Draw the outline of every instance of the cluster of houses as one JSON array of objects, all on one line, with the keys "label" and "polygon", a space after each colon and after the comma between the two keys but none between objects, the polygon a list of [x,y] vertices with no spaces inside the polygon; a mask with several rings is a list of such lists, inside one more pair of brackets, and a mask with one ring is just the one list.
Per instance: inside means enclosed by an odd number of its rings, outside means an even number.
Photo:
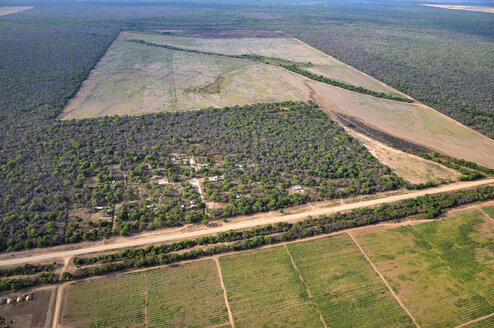
[{"label": "cluster of houses", "polygon": [[0,304],[8,304],[6,305],[14,304],[18,304],[28,302],[32,300],[33,299],[33,295],[31,294],[27,294],[25,295],[21,295],[14,297],[10,297],[0,298]]}]

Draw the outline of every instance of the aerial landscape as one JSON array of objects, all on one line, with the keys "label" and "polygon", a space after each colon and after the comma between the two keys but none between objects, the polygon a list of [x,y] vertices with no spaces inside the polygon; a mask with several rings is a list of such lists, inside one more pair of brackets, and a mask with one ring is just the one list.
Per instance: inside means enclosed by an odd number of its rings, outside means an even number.
[{"label": "aerial landscape", "polygon": [[344,0],[184,0],[3,0],[0,9],[0,328],[128,327],[494,327],[494,3],[487,1]]}]

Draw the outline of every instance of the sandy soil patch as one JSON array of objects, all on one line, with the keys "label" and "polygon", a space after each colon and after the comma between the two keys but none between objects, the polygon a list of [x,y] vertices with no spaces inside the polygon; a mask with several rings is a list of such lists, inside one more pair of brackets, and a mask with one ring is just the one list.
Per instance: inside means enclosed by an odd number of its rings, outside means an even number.
[{"label": "sandy soil patch", "polygon": [[476,6],[471,6],[451,5],[443,5],[425,4],[421,4],[419,5],[425,6],[441,8],[445,9],[458,10],[472,11],[481,12],[494,13],[494,7]]},{"label": "sandy soil patch", "polygon": [[31,6],[18,6],[16,7],[0,7],[0,16],[2,16],[12,14],[30,9],[35,8]]},{"label": "sandy soil patch", "polygon": [[452,181],[456,181],[461,174],[457,171],[446,167],[434,162],[426,160],[422,158],[390,147],[352,130],[346,127],[346,132],[354,137],[367,147],[371,154],[377,158],[380,162],[389,167],[397,174],[409,182],[414,184],[425,183],[431,181],[438,183],[442,180],[447,182]]}]

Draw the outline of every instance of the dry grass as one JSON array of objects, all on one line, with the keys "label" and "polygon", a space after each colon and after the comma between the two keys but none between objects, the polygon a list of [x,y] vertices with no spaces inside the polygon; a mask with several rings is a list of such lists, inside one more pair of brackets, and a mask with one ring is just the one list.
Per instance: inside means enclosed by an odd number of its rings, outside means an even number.
[{"label": "dry grass", "polygon": [[482,165],[494,168],[494,141],[421,104],[398,102],[353,92],[321,83],[309,82],[315,93],[334,110],[361,119],[365,123],[392,135],[427,147],[457,158],[461,158],[475,162]]},{"label": "dry grass", "polygon": [[446,181],[456,181],[461,174],[457,171],[446,167],[432,161],[429,161],[414,155],[392,148],[363,135],[352,131],[348,133],[355,137],[364,145],[368,148],[371,153],[382,163],[388,166],[398,175],[413,184],[425,183],[431,181],[435,182]]}]

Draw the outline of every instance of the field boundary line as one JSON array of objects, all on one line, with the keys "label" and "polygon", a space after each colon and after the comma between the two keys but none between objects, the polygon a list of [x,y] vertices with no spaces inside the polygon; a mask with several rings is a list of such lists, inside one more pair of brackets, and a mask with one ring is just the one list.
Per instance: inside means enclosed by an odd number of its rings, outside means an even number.
[{"label": "field boundary line", "polygon": [[486,213],[481,207],[477,208],[489,219],[493,221],[494,221],[494,218],[493,218]]},{"label": "field boundary line", "polygon": [[392,288],[385,278],[373,263],[365,252],[361,246],[351,233],[347,232],[347,233],[354,242],[361,252],[365,258],[369,263],[373,269],[378,275],[384,283],[393,296],[399,304],[401,306],[411,319],[417,328],[421,328],[420,326],[410,312],[396,294],[393,290]]},{"label": "field boundary line", "polygon": [[297,273],[299,278],[307,293],[309,298],[311,299],[311,301],[315,307],[316,311],[319,316],[320,320],[324,327],[324,328],[328,328],[323,318],[321,313],[318,308],[317,304],[314,302],[313,297],[308,288],[301,274],[301,273],[296,265],[292,256],[286,244],[282,244],[285,249],[293,267]]},{"label": "field boundary line", "polygon": [[471,324],[476,323],[482,321],[491,317],[494,317],[494,312],[489,314],[467,322],[459,325],[453,328],[461,328]]},{"label": "field boundary line", "polygon": [[144,326],[147,327],[148,327],[148,277],[149,271],[143,271],[145,285],[144,283],[144,290],[145,294],[144,296],[145,300],[144,307]]},{"label": "field boundary line", "polygon": [[64,288],[71,282],[66,282],[68,283],[61,284],[57,289],[53,315],[52,328],[57,328],[59,320],[61,316],[61,312],[63,297],[63,292]]},{"label": "field boundary line", "polygon": [[214,257],[214,260],[216,264],[218,272],[221,288],[222,286],[225,304],[228,313],[229,319],[230,324],[232,328],[236,328],[235,327],[233,316],[228,300],[226,287],[225,287],[223,279],[222,272],[218,257]]}]

